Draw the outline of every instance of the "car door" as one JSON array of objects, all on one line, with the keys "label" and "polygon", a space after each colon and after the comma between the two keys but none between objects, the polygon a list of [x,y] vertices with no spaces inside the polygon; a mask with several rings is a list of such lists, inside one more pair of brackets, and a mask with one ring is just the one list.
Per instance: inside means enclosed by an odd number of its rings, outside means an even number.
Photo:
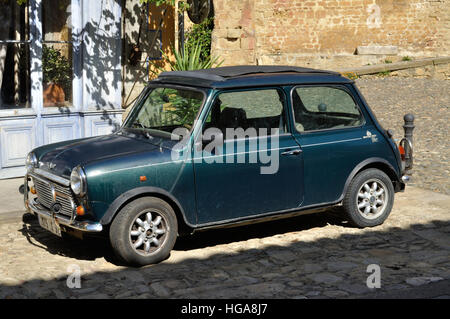
[{"label": "car door", "polygon": [[304,206],[308,206],[329,203],[339,200],[348,176],[356,165],[364,160],[366,156],[363,150],[366,142],[363,137],[364,133],[362,127],[365,121],[359,106],[348,88],[343,85],[306,85],[294,87],[291,93],[295,129],[294,136],[302,147],[305,171],[304,179],[305,183],[305,197]]},{"label": "car door", "polygon": [[[303,161],[301,149],[294,137],[287,129],[287,117],[286,96],[282,88],[268,88],[264,89],[249,89],[217,92],[202,127],[203,141],[197,137],[193,152],[193,156],[197,202],[198,225],[218,223],[267,214],[297,207],[303,202]],[[212,132],[223,136],[223,142],[211,141]],[[216,147],[210,147],[215,143]]]}]

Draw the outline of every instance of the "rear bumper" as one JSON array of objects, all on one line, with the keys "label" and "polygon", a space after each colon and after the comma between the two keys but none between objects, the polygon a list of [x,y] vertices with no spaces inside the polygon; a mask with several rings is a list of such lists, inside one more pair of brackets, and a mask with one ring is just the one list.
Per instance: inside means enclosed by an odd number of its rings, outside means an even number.
[{"label": "rear bumper", "polygon": [[401,178],[402,182],[406,184],[407,183],[410,181],[411,177],[408,175],[403,175]]}]

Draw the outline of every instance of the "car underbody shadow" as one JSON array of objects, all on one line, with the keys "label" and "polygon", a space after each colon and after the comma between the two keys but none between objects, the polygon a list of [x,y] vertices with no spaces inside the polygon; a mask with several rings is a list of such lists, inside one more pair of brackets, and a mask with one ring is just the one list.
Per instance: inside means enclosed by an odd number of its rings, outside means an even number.
[{"label": "car underbody shadow", "polygon": [[22,228],[18,230],[24,235],[29,243],[35,246],[45,250],[52,254],[73,258],[80,260],[93,260],[104,257],[108,261],[116,265],[121,265],[123,264],[114,254],[106,237],[98,236],[84,236],[82,240],[76,237],[63,233],[63,238],[59,237],[40,227],[37,217],[31,214],[27,213],[23,215],[22,222]]},{"label": "car underbody shadow", "polygon": [[196,232],[192,235],[179,237],[175,245],[174,250],[187,250],[201,248],[234,242],[248,240],[254,238],[262,238],[297,231],[305,230],[317,227],[323,227],[327,225],[339,225],[345,227],[352,227],[342,216],[342,211],[340,207],[333,207],[323,212],[281,219],[256,223],[243,226],[228,227],[212,229]]}]

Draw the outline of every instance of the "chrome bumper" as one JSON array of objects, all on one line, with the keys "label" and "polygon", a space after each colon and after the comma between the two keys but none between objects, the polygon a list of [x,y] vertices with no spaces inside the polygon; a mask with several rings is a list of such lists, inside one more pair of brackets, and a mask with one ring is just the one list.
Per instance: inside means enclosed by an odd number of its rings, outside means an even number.
[{"label": "chrome bumper", "polygon": [[36,198],[34,199],[29,199],[28,196],[29,189],[28,186],[28,174],[26,174],[24,180],[24,204],[27,211],[36,215],[40,215],[48,218],[52,218],[58,225],[62,225],[73,229],[85,232],[100,232],[103,230],[103,226],[97,222],[83,221],[79,221],[59,215],[54,214],[53,212],[42,206],[36,202]]},{"label": "chrome bumper", "polygon": [[53,218],[57,224],[74,229],[85,232],[100,232],[104,229],[101,224],[96,222],[78,221],[67,218],[60,216],[56,216],[50,211],[42,207],[37,203],[33,200],[28,200],[28,206],[32,213],[37,215],[41,215],[48,218]]}]

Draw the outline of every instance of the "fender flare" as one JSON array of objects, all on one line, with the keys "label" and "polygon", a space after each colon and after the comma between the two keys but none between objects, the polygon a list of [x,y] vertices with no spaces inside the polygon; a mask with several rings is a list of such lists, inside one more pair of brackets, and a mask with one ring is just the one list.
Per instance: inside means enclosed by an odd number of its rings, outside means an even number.
[{"label": "fender flare", "polygon": [[375,157],[366,159],[355,166],[347,178],[346,182],[345,182],[342,194],[339,199],[340,202],[344,197],[347,191],[348,187],[350,183],[359,171],[364,167],[373,164],[381,164],[385,166],[389,169],[391,174],[387,174],[392,180],[392,176],[395,176],[395,181],[397,182],[401,182],[401,180],[397,172],[391,164],[386,160],[382,158]]},{"label": "fender flare", "polygon": [[110,224],[115,216],[122,207],[129,201],[142,195],[161,195],[166,198],[170,199],[179,211],[183,219],[183,222],[189,227],[195,228],[195,226],[188,222],[186,219],[185,213],[183,208],[177,199],[171,194],[167,191],[157,187],[145,186],[143,187],[138,187],[130,190],[120,195],[112,202],[103,216],[100,221],[101,224],[104,225]]}]

